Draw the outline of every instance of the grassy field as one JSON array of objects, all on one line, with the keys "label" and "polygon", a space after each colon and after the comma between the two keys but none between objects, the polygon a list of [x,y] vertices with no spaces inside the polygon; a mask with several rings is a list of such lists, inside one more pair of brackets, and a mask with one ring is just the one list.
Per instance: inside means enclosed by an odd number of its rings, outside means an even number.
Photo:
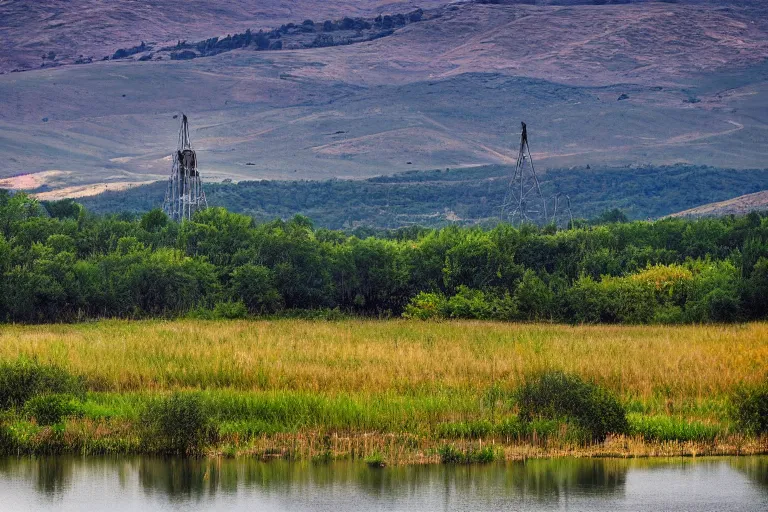
[{"label": "grassy field", "polygon": [[[216,423],[220,438],[207,448],[213,453],[308,457],[381,457],[390,462],[435,461],[447,442],[468,452],[492,445],[495,455],[510,458],[564,454],[641,455],[766,452],[766,438],[745,438],[734,432],[728,414],[729,396],[739,385],[759,385],[768,375],[768,324],[661,327],[568,326],[541,324],[351,320],[328,322],[295,320],[211,322],[191,321],[106,321],[86,324],[0,327],[0,361],[15,361],[21,356],[55,364],[84,377],[88,391],[74,415],[61,424],[45,428],[19,413],[6,413],[6,423],[25,451],[46,451],[52,442],[59,449],[89,453],[142,451],[137,429],[147,403],[172,391],[196,392]],[[547,421],[522,432],[515,422],[516,409],[512,394],[528,376],[548,370],[563,370],[615,392],[626,408],[634,434],[595,444],[571,439],[559,424]]]}]

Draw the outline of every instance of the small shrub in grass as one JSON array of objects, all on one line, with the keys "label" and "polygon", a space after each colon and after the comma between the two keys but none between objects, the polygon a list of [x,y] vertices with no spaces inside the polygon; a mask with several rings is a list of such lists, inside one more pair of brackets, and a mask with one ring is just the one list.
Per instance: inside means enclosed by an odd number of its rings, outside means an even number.
[{"label": "small shrub in grass", "polygon": [[48,394],[36,396],[28,400],[24,406],[24,412],[27,417],[34,418],[39,425],[52,425],[61,423],[64,417],[72,415],[76,413],[77,409],[73,403],[73,396],[65,394]]},{"label": "small shrub in grass", "polygon": [[84,396],[85,390],[84,379],[71,374],[64,369],[57,366],[41,364],[35,361],[21,358],[15,361],[0,363],[0,408],[5,409],[22,406],[28,399],[41,394],[69,394],[80,397]]},{"label": "small shrub in grass", "polygon": [[374,452],[374,453],[365,458],[364,460],[367,465],[372,468],[381,468],[385,467],[386,463],[383,455],[378,452]]},{"label": "small shrub in grass", "polygon": [[219,434],[214,426],[199,394],[191,393],[175,393],[170,396],[153,400],[149,403],[141,414],[142,442],[146,450],[162,453],[192,455],[199,454],[208,443],[215,442]]},{"label": "small shrub in grass", "polygon": [[748,433],[759,435],[768,433],[768,381],[760,386],[752,387],[742,387],[736,390],[731,400],[732,417],[739,429]]},{"label": "small shrub in grass", "polygon": [[474,448],[465,450],[461,450],[452,445],[444,445],[438,449],[438,453],[443,464],[459,464],[488,463],[493,462],[496,458],[496,453],[492,446],[488,446],[478,449]]},{"label": "small shrub in grass", "polygon": [[214,305],[213,316],[216,319],[245,319],[248,315],[248,310],[243,302],[237,301],[239,302],[219,302]]},{"label": "small shrub in grass", "polygon": [[605,389],[584,381],[579,377],[559,372],[547,372],[527,381],[516,393],[520,419],[526,422],[536,419],[571,420],[588,432],[594,441],[603,441],[609,433],[628,433],[629,426],[625,410],[617,398]]},{"label": "small shrub in grass", "polygon": [[406,306],[402,317],[422,320],[437,319],[444,318],[448,315],[447,310],[447,301],[446,297],[439,293],[421,292],[414,297],[410,301]]}]

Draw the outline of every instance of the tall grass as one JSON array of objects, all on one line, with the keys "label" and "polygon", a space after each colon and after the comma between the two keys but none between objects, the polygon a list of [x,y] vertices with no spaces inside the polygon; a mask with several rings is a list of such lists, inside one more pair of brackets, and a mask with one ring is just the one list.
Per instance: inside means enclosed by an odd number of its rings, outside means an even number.
[{"label": "tall grass", "polygon": [[[159,418],[152,428],[157,438],[167,437],[153,450],[190,453],[217,449],[207,432],[218,431],[222,452],[314,458],[379,454],[389,463],[399,460],[439,460],[438,448],[449,445],[465,451],[490,439],[504,446],[506,458],[549,453],[604,453],[592,448],[594,435],[575,418],[522,417],[517,393],[529,375],[561,370],[614,394],[629,413],[628,442],[610,444],[609,454],[660,453],[689,450],[693,453],[737,453],[766,450],[764,437],[731,442],[730,396],[741,386],[759,386],[768,371],[768,324],[686,327],[575,327],[540,324],[350,320],[331,322],[300,320],[260,321],[218,321],[185,320],[136,322],[108,321],[77,325],[9,326],[0,327],[0,368],[13,368],[19,358],[66,375],[78,375],[76,382],[88,388],[87,397],[80,392],[67,404],[57,398],[40,398],[24,410],[20,407],[30,396],[12,400],[14,409],[0,420],[0,452],[10,445],[15,452],[72,451],[87,453],[120,453],[150,450],[151,429],[139,428]],[[161,419],[170,405],[195,425],[203,425],[200,436],[174,444],[180,433],[163,428],[176,422],[173,415]],[[166,401],[179,392],[196,403],[183,406]],[[46,384],[32,394],[72,392]],[[650,447],[649,443],[665,443],[663,449]],[[681,448],[673,443],[693,443]]]},{"label": "tall grass", "polygon": [[74,325],[5,326],[0,329],[0,360],[15,360],[20,354],[57,364],[87,378],[91,389],[109,391],[231,388],[254,391],[283,390],[331,393],[376,393],[388,391],[406,395],[453,391],[487,390],[496,385],[508,391],[520,385],[528,374],[557,369],[603,386],[622,397],[648,400],[660,396],[673,401],[727,397],[737,384],[758,385],[768,370],[768,324],[661,327],[526,325],[466,321],[430,323],[401,320],[382,321],[356,320],[321,322],[298,320],[260,321],[108,321]]}]

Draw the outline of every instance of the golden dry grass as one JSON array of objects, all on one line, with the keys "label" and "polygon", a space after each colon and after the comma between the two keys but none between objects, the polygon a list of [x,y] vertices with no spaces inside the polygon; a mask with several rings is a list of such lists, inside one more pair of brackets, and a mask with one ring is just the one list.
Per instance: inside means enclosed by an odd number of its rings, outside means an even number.
[{"label": "golden dry grass", "polygon": [[515,324],[463,321],[436,323],[401,320],[355,320],[328,322],[289,320],[265,321],[106,321],[76,325],[0,326],[0,360],[10,360],[22,355],[61,365],[84,376],[104,390],[160,390],[180,388],[221,388],[367,394],[430,394],[436,392],[480,393],[495,384],[512,389],[529,373],[545,369],[559,369],[592,379],[622,395],[642,400],[661,396],[676,400],[699,400],[725,396],[738,384],[756,384],[768,375],[768,323],[701,326],[571,326],[539,324]]}]

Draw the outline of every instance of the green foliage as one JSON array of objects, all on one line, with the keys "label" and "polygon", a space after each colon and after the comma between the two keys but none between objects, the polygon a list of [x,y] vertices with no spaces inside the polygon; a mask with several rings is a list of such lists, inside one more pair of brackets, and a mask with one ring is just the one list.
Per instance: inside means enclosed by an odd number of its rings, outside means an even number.
[{"label": "green foliage", "polygon": [[[414,171],[362,180],[296,181],[273,180],[243,181],[236,184],[205,183],[208,203],[224,207],[234,212],[246,213],[263,222],[279,217],[287,219],[298,213],[308,216],[319,226],[335,229],[343,229],[359,225],[381,229],[416,223],[433,227],[447,226],[456,223],[442,214],[448,208],[463,220],[457,223],[472,225],[496,220],[508,186],[509,167],[494,165],[464,169]],[[702,205],[768,189],[768,174],[763,170],[735,170],[686,165],[668,167],[549,169],[541,178],[542,191],[546,197],[561,193],[570,195],[574,216],[602,223],[623,220],[614,213],[599,218],[604,212],[616,209],[631,220],[657,218]],[[143,213],[155,208],[165,191],[165,181],[121,191],[108,192],[81,200],[86,207],[98,213],[137,212]],[[461,283],[475,288],[473,283]]]},{"label": "green foliage", "polygon": [[486,446],[482,448],[470,448],[463,450],[459,449],[452,445],[443,445],[438,449],[438,453],[443,464],[483,464],[492,462],[498,457],[492,446]]},{"label": "green foliage", "polygon": [[364,458],[364,462],[371,468],[382,468],[386,465],[386,461],[384,457],[381,453],[377,451]]},{"label": "green foliage", "polygon": [[142,229],[148,232],[156,232],[162,229],[168,224],[169,220],[168,216],[159,208],[151,210],[142,216],[139,224]]},{"label": "green foliage", "polygon": [[732,417],[738,427],[745,432],[757,435],[768,434],[768,381],[760,386],[750,387],[744,386],[736,390],[731,400],[732,406]]},{"label": "green foliage", "polygon": [[723,428],[717,424],[709,424],[697,421],[687,421],[683,419],[667,416],[644,416],[636,414],[629,415],[630,431],[633,435],[638,435],[649,441],[683,441],[710,442],[723,433]]},{"label": "green foliage", "polygon": [[529,269],[525,271],[522,279],[515,290],[514,297],[522,318],[528,320],[539,320],[551,318],[554,299],[554,295],[547,285],[538,277],[534,271]]},{"label": "green foliage", "polygon": [[71,415],[76,413],[78,409],[72,404],[73,396],[66,394],[46,394],[36,396],[28,400],[24,406],[24,411],[27,416],[35,419],[38,425],[51,425],[61,423],[64,417]]},{"label": "green foliage", "polygon": [[402,317],[424,320],[443,318],[448,316],[447,309],[447,302],[444,296],[439,293],[423,292],[419,292],[406,306]]},{"label": "green foliage", "polygon": [[572,420],[587,431],[595,441],[603,441],[609,433],[619,434],[628,433],[629,426],[625,411],[618,399],[605,389],[584,381],[578,377],[560,372],[546,372],[527,381],[517,392],[516,399],[521,420],[529,422],[538,418],[557,420]]},{"label": "green foliage", "polygon": [[83,379],[72,375],[64,369],[57,366],[43,364],[25,359],[19,359],[12,362],[0,362],[0,409],[7,409],[13,407],[21,407],[34,396],[52,394],[57,397],[61,394],[68,394],[76,396],[84,396],[85,388]]},{"label": "green foliage", "polygon": [[141,414],[140,420],[142,428],[142,442],[148,450],[160,453],[183,455],[193,455],[201,453],[206,445],[216,440],[218,433],[200,395],[193,393],[181,393],[177,392],[167,397],[155,399],[148,404]]},{"label": "green foliage", "polygon": [[[137,218],[126,216],[97,217],[81,209],[78,214],[61,204],[61,217],[48,217],[34,198],[0,193],[0,322],[55,322],[107,317],[136,318],[185,316],[242,318],[241,302],[249,314],[323,317],[326,311],[336,315],[405,316],[409,318],[554,321],[580,323],[722,322],[766,318],[768,307],[768,220],[758,215],[699,220],[667,219],[655,222],[619,222],[562,230],[525,225],[519,229],[501,223],[490,229],[449,226],[438,230],[413,226],[389,232],[358,228],[354,234],[315,228],[306,216],[257,224],[253,218],[214,207],[200,212],[188,223],[171,223],[159,209]],[[423,183],[454,180],[454,174],[442,172],[416,176]],[[376,184],[410,183],[402,176],[375,179]]]},{"label": "green foliage", "polygon": [[218,319],[242,319],[247,317],[248,310],[243,302],[217,302],[214,307],[213,312],[213,318]]},{"label": "green foliage", "polygon": [[439,438],[454,439],[458,438],[471,439],[480,439],[490,437],[494,432],[494,425],[486,420],[481,420],[472,422],[459,422],[443,423],[438,426],[436,434]]},{"label": "green foliage", "polygon": [[276,286],[274,271],[262,265],[254,265],[249,263],[235,268],[232,273],[231,282],[232,296],[240,300],[247,306],[248,310],[256,314],[272,313],[282,308],[283,300]]}]

